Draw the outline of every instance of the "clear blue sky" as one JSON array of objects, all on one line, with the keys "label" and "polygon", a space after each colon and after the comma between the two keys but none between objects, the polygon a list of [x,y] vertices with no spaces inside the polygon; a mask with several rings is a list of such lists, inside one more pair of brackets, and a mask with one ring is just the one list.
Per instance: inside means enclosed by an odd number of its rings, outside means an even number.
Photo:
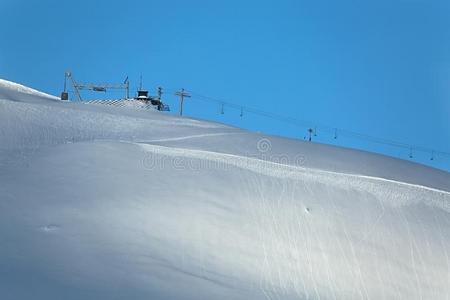
[{"label": "clear blue sky", "polygon": [[[145,87],[152,90],[159,85],[171,89],[182,87],[207,95],[297,118],[417,145],[450,151],[450,0],[302,1],[195,1],[152,0],[148,1],[39,1],[1,0],[0,5],[0,77],[18,82],[55,94],[61,93],[65,69],[70,69],[79,81],[121,82],[128,74],[133,88],[139,84],[139,74],[143,74]],[[226,108],[225,115],[218,114],[219,106],[201,105],[192,98],[185,107],[188,115],[218,120],[256,130],[299,138],[305,137],[305,130],[274,121],[245,114],[244,118]],[[450,159],[430,161],[426,155],[414,157],[420,161],[449,170]],[[407,158],[405,150],[388,149],[367,145],[367,149]],[[166,94],[166,101],[176,110],[176,98]],[[350,146],[360,146],[356,142],[339,140],[335,143]],[[319,133],[318,141],[330,139]]]}]

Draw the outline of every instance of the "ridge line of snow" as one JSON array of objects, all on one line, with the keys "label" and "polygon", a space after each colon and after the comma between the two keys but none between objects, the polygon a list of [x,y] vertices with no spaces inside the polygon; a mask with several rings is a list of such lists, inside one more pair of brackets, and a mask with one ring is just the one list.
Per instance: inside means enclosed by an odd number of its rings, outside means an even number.
[{"label": "ridge line of snow", "polygon": [[[0,79],[0,86],[2,86],[8,89],[19,92],[27,94],[32,95],[49,98],[55,100],[61,100],[57,97],[40,91],[26,86],[21,84],[3,79]],[[9,99],[4,99],[7,100],[11,100]]]},{"label": "ridge line of snow", "polygon": [[[291,177],[285,172],[296,173],[300,172],[306,175],[322,175],[341,176],[358,180],[365,179],[380,182],[401,185],[399,186],[409,187],[421,190],[425,190],[447,196],[450,196],[450,192],[443,190],[426,186],[389,179],[381,177],[346,173],[331,171],[310,168],[273,162],[261,159],[224,153],[210,151],[189,149],[163,146],[141,143],[133,143],[146,150],[152,152],[170,156],[183,156],[187,157],[212,160],[223,163],[230,164],[234,166],[265,174],[270,176],[285,177]],[[264,172],[262,168],[258,168],[256,164],[263,164],[272,168],[271,172]],[[281,169],[285,170],[284,174],[280,173],[276,174],[272,170],[276,168]],[[450,203],[448,208],[450,211]]]}]

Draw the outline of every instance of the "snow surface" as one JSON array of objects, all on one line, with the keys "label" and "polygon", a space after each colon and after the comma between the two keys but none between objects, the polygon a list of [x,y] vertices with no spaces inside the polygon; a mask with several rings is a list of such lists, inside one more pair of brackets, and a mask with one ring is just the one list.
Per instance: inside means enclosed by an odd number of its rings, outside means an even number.
[{"label": "snow surface", "polygon": [[0,299],[450,299],[450,174],[424,166],[371,153],[253,133],[220,124],[172,116],[152,110],[57,101],[55,97],[0,79]]},{"label": "snow surface", "polygon": [[29,101],[47,99],[55,100],[59,100],[59,98],[36,90],[20,84],[2,79],[0,79],[0,99],[6,99],[16,101]]}]

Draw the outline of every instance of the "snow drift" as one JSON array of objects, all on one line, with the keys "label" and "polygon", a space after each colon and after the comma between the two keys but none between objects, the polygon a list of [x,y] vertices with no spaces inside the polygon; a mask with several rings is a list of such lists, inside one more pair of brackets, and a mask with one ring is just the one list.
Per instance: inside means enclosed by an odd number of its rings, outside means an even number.
[{"label": "snow drift", "polygon": [[450,173],[409,162],[364,152],[258,134],[220,124],[171,116],[155,111],[58,101],[55,97],[2,80],[0,86],[0,299],[450,299]]}]

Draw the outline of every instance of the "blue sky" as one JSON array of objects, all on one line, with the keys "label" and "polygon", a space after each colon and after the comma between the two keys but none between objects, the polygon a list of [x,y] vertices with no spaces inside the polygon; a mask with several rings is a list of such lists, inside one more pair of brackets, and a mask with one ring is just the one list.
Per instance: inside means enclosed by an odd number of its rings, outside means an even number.
[{"label": "blue sky", "polygon": [[[78,81],[121,82],[128,74],[133,88],[139,84],[139,74],[143,75],[145,87],[152,90],[161,85],[169,91],[182,87],[206,95],[296,118],[416,145],[450,151],[450,2],[437,0],[320,1],[175,1],[171,0],[129,1],[37,1],[1,0],[0,5],[0,77],[25,84],[55,94],[61,93],[65,70],[70,69]],[[225,114],[220,114],[218,105],[204,104],[193,98],[186,102],[187,115],[216,120],[255,130],[303,139],[306,129],[244,113],[244,117],[239,117],[240,112],[225,107]],[[408,150],[380,146],[350,139],[339,138],[335,140],[319,129],[316,140],[379,151],[408,159]],[[429,160],[430,154],[414,153],[414,160],[450,170],[450,156]],[[168,93],[165,98],[175,112],[177,108],[176,98]],[[84,94],[92,98],[96,94]]]}]

